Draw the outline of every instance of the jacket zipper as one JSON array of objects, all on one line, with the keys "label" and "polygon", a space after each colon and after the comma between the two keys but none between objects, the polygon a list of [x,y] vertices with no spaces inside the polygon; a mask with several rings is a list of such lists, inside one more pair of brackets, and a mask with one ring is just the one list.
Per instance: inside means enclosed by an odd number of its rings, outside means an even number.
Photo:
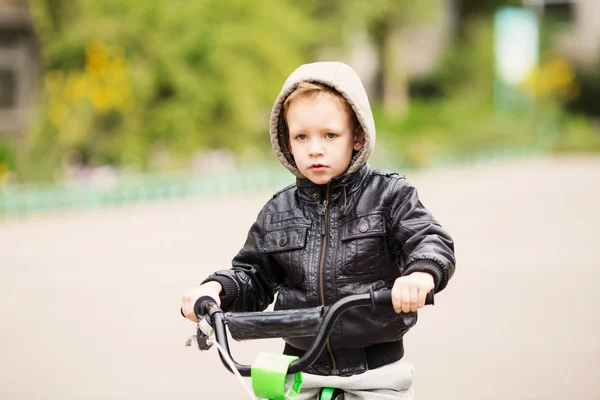
[{"label": "jacket zipper", "polygon": [[[326,194],[321,210],[321,214],[323,218],[322,241],[322,247],[321,252],[319,272],[320,276],[320,290],[321,302],[322,306],[325,306],[324,279],[324,269],[328,232],[328,208],[327,210],[329,195],[329,185],[327,185]],[[327,340],[326,347],[330,357],[333,369],[333,375],[338,375],[337,365],[334,358],[331,346],[329,340]]]}]

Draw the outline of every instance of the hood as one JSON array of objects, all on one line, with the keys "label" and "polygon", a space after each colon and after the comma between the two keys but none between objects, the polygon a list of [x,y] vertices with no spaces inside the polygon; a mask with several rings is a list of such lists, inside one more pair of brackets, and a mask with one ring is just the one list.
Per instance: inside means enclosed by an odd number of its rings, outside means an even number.
[{"label": "hood", "polygon": [[280,139],[282,133],[287,134],[286,124],[284,118],[283,105],[288,96],[292,93],[301,82],[316,82],[330,86],[340,93],[347,101],[354,111],[365,135],[363,148],[359,150],[351,162],[347,173],[353,173],[366,163],[374,148],[376,134],[374,120],[366,91],[357,73],[349,66],[341,62],[317,62],[300,66],[287,79],[273,107],[270,122],[270,134],[273,150],[281,163],[298,178],[306,179],[296,167],[290,152],[288,144]]}]

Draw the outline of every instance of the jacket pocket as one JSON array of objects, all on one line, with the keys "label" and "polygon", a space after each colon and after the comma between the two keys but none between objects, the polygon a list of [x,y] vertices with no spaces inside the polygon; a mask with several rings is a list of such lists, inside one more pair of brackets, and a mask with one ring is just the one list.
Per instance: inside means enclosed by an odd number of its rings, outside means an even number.
[{"label": "jacket pocket", "polygon": [[293,285],[297,285],[303,282],[304,278],[303,263],[303,257],[308,231],[308,226],[293,226],[269,231],[264,234],[261,245],[259,247],[260,251],[264,253],[269,253],[278,266],[283,268],[288,282]]},{"label": "jacket pocket", "polygon": [[386,230],[383,216],[379,214],[373,214],[353,219],[341,226],[342,256],[342,267],[341,272],[346,276],[351,277],[370,276],[378,274],[384,271],[389,259],[386,237]]}]

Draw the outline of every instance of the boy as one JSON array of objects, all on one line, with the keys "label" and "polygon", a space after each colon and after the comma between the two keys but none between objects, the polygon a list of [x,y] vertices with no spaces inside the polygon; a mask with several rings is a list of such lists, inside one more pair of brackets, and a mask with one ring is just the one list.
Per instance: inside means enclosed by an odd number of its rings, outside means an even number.
[{"label": "boy", "polygon": [[[334,327],[326,347],[316,363],[304,373],[301,399],[316,398],[320,386],[331,386],[345,389],[347,400],[375,398],[380,399],[412,398],[411,382],[414,371],[411,364],[403,360],[403,336],[416,322],[416,310],[424,306],[427,292],[443,290],[455,269],[453,240],[419,201],[416,190],[402,176],[371,170],[366,163],[375,143],[375,126],[367,95],[358,75],[348,65],[337,62],[320,62],[301,66],[288,78],[272,109],[270,134],[274,151],[282,164],[296,176],[296,183],[275,194],[260,212],[248,235],[245,245],[233,260],[231,269],[214,272],[199,286],[182,296],[182,313],[194,322],[193,304],[202,295],[214,296],[224,310],[243,311],[264,310],[278,293],[275,309],[293,309],[329,305],[350,294],[367,293],[372,286],[376,290],[392,288],[393,310],[374,313],[368,308],[355,309],[343,314]],[[286,338],[284,353],[301,356],[313,338]]]}]

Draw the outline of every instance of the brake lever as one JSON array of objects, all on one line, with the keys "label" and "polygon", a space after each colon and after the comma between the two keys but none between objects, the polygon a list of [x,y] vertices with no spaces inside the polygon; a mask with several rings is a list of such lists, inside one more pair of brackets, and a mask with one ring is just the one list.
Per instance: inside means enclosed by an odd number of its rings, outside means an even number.
[{"label": "brake lever", "polygon": [[200,351],[207,351],[213,346],[214,342],[211,338],[213,330],[206,318],[202,318],[197,325],[197,331],[196,335],[193,335],[186,340],[185,345],[187,347],[191,347],[194,342]]},{"label": "brake lever", "polygon": [[213,335],[213,329],[206,317],[199,320],[197,327],[197,340],[198,348],[202,351],[208,350],[212,347],[214,342],[211,338]]}]

